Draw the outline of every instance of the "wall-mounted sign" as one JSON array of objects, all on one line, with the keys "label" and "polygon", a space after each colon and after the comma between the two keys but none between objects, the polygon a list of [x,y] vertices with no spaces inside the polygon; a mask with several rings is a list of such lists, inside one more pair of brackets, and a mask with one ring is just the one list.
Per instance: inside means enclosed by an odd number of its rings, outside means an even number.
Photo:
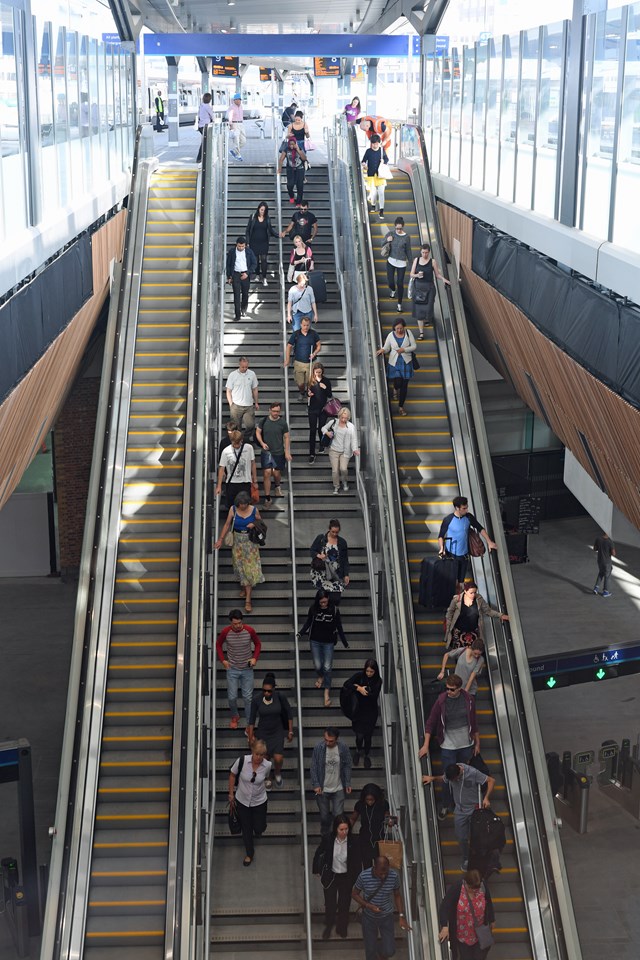
[{"label": "wall-mounted sign", "polygon": [[212,77],[237,77],[239,74],[239,57],[223,56],[212,57]]},{"label": "wall-mounted sign", "polygon": [[272,69],[263,67],[259,67],[259,75],[260,81],[267,82],[273,80],[273,73]]},{"label": "wall-mounted sign", "polygon": [[339,57],[314,57],[314,76],[318,78],[327,77],[341,77],[341,61]]}]

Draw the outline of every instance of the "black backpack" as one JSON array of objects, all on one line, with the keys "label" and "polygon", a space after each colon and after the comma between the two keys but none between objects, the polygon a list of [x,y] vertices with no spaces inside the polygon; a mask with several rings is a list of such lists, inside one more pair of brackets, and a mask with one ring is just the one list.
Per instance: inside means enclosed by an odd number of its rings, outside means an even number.
[{"label": "black backpack", "polygon": [[469,848],[474,854],[482,857],[492,852],[502,850],[506,842],[506,835],[504,823],[490,808],[485,809],[481,808],[473,811],[470,820]]}]

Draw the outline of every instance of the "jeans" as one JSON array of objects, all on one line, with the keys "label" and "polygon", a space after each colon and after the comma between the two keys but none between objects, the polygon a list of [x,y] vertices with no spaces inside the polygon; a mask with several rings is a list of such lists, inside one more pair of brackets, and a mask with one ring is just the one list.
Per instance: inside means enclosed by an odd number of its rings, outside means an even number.
[{"label": "jeans", "polygon": [[598,567],[598,576],[595,583],[594,589],[597,589],[601,579],[603,582],[603,592],[609,592],[609,583],[612,572],[612,564],[608,564],[604,567]]},{"label": "jeans", "polygon": [[239,320],[242,312],[246,311],[248,307],[248,302],[250,283],[249,275],[243,280],[240,273],[234,272],[232,276],[232,285],[234,301],[234,307],[235,319]]},{"label": "jeans", "polygon": [[313,313],[307,313],[296,310],[292,312],[292,328],[294,333],[301,329],[301,323],[304,318],[308,319],[313,323]]},{"label": "jeans", "polygon": [[468,861],[469,846],[470,820],[472,813],[460,813],[456,810],[454,814],[454,829],[455,835],[459,843],[463,862]]},{"label": "jeans", "polygon": [[[473,753],[473,745],[467,747],[456,749],[450,749],[442,748],[441,752],[442,766],[442,772],[444,773],[448,765],[456,763],[468,763]],[[449,784],[443,782],[442,787],[442,807],[454,807],[453,796]]]},{"label": "jeans", "polygon": [[[363,909],[362,916],[362,929],[365,951],[365,960],[379,960],[379,958],[392,958],[395,954],[394,917],[393,913],[372,915]],[[380,941],[377,940],[380,935]]]},{"label": "jeans", "polygon": [[334,878],[330,886],[324,889],[325,915],[324,920],[325,926],[331,927],[335,924],[337,933],[345,937],[348,931],[349,911],[353,886],[353,879],[347,874],[334,874]]},{"label": "jeans", "polygon": [[289,198],[294,199],[294,187],[296,194],[296,203],[301,204],[303,197],[305,171],[303,166],[294,169],[287,165],[286,171],[287,187]]},{"label": "jeans", "polygon": [[323,678],[323,688],[329,690],[331,687],[331,673],[333,660],[334,648],[333,643],[322,643],[311,640],[310,644],[313,661],[315,669],[319,677]]},{"label": "jeans", "polygon": [[322,438],[321,430],[328,420],[328,415],[322,410],[318,410],[308,407],[309,431],[309,455],[314,457],[316,448],[316,434],[320,441]]},{"label": "jeans", "polygon": [[242,836],[247,856],[254,857],[254,836],[259,837],[265,832],[267,825],[267,801],[257,806],[247,807],[236,800],[236,807],[237,813],[242,829]]},{"label": "jeans", "polygon": [[344,809],[344,790],[341,788],[334,793],[326,793],[316,794],[316,799],[320,814],[321,822],[321,834],[326,837],[331,831],[333,818],[343,813]]},{"label": "jeans", "polygon": [[387,262],[387,277],[388,285],[391,291],[395,292],[397,287],[397,298],[400,305],[402,304],[404,295],[404,282],[406,267],[395,267]]},{"label": "jeans", "polygon": [[241,668],[230,666],[227,671],[227,679],[229,706],[232,716],[239,716],[238,699],[238,691],[240,687],[242,698],[244,702],[245,726],[249,726],[249,714],[254,688],[254,672],[252,667]]}]

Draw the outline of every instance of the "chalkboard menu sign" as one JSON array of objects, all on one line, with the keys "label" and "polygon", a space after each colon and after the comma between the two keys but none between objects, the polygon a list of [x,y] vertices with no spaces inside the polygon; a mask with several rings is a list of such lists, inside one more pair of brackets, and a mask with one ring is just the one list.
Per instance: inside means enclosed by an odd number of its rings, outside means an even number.
[{"label": "chalkboard menu sign", "polygon": [[314,76],[318,78],[325,77],[341,77],[341,61],[339,57],[314,57]]},{"label": "chalkboard menu sign", "polygon": [[272,69],[263,67],[259,67],[259,75],[260,81],[267,82],[272,80],[272,73],[273,75]]},{"label": "chalkboard menu sign", "polygon": [[518,509],[518,530],[522,533],[535,534],[539,533],[539,523],[542,506],[542,497],[527,496],[519,498]]},{"label": "chalkboard menu sign", "polygon": [[237,77],[239,74],[239,57],[223,56],[212,57],[212,77]]}]

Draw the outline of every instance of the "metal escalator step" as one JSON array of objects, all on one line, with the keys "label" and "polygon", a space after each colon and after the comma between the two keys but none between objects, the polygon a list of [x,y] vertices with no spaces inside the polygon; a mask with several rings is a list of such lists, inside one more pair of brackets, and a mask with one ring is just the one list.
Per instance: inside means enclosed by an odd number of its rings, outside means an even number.
[{"label": "metal escalator step", "polygon": [[125,572],[133,574],[144,574],[148,572],[155,576],[158,572],[178,571],[179,562],[179,554],[168,554],[164,556],[146,556],[132,552],[129,556],[125,553],[121,552],[117,560],[119,575]]},{"label": "metal escalator step", "polygon": [[[140,857],[141,863],[146,856],[161,856],[166,853],[168,846],[168,830],[158,826],[150,828],[141,825],[135,834],[128,830],[116,829],[117,825],[108,825],[99,824],[94,833],[93,846],[94,856],[100,858],[107,857],[111,858],[120,857]],[[98,865],[99,861],[95,859],[94,863]]]},{"label": "metal escalator step", "polygon": [[174,714],[171,704],[165,702],[147,701],[141,701],[134,704],[124,705],[120,703],[109,704],[105,707],[104,714],[105,721],[109,723],[110,729],[115,725],[135,723],[139,725],[144,724],[172,723]]},{"label": "metal escalator step", "polygon": [[161,916],[148,917],[143,911],[140,915],[125,915],[117,917],[101,916],[92,916],[87,919],[85,937],[87,942],[102,944],[112,944],[113,946],[132,945],[140,943],[152,943],[163,944],[165,935],[164,921]]},{"label": "metal escalator step", "polygon": [[108,669],[110,678],[117,677],[124,677],[128,672],[133,676],[140,675],[140,671],[144,671],[147,677],[164,677],[169,675],[170,671],[175,670],[175,658],[170,656],[159,656],[150,663],[147,657],[123,656],[110,657]]},{"label": "metal escalator step", "polygon": [[103,887],[99,887],[93,890],[88,903],[88,916],[97,916],[115,914],[120,916],[142,911],[149,915],[164,914],[166,907],[166,891],[163,885],[139,885],[130,887],[125,885],[115,892]]},{"label": "metal escalator step", "polygon": [[170,775],[160,776],[149,773],[142,781],[136,781],[129,777],[118,776],[114,773],[101,773],[98,788],[98,808],[107,810],[116,804],[123,803],[135,813],[135,807],[139,805],[143,810],[150,809],[159,801],[165,800],[168,806],[170,791]]},{"label": "metal escalator step", "polygon": [[161,881],[166,876],[167,866],[166,856],[153,856],[145,859],[143,864],[137,857],[124,858],[116,857],[109,857],[101,858],[99,866],[91,869],[91,878],[92,884],[101,885],[116,885],[123,882],[129,885],[147,884]]},{"label": "metal escalator step", "polygon": [[157,724],[134,726],[105,724],[103,728],[102,743],[103,756],[107,757],[111,751],[127,750],[131,751],[161,749],[168,749],[172,744],[173,739],[172,732],[172,725],[161,726]]},{"label": "metal escalator step", "polygon": [[140,802],[108,802],[108,795],[101,798],[96,808],[96,823],[103,828],[114,827],[125,830],[155,827],[161,827],[168,823],[170,812],[169,802],[161,803],[155,802],[145,802],[143,806]]},{"label": "metal escalator step", "polygon": [[183,502],[181,498],[162,496],[160,491],[154,495],[150,495],[147,500],[134,499],[133,495],[123,498],[121,510],[122,520],[129,521],[136,519],[152,519],[172,521],[176,515],[180,516]]},{"label": "metal escalator step", "polygon": [[147,773],[155,775],[169,769],[171,765],[171,750],[154,750],[136,751],[133,757],[131,751],[118,751],[114,750],[100,760],[100,769],[102,773],[111,774],[118,774],[122,776],[140,777]]}]

